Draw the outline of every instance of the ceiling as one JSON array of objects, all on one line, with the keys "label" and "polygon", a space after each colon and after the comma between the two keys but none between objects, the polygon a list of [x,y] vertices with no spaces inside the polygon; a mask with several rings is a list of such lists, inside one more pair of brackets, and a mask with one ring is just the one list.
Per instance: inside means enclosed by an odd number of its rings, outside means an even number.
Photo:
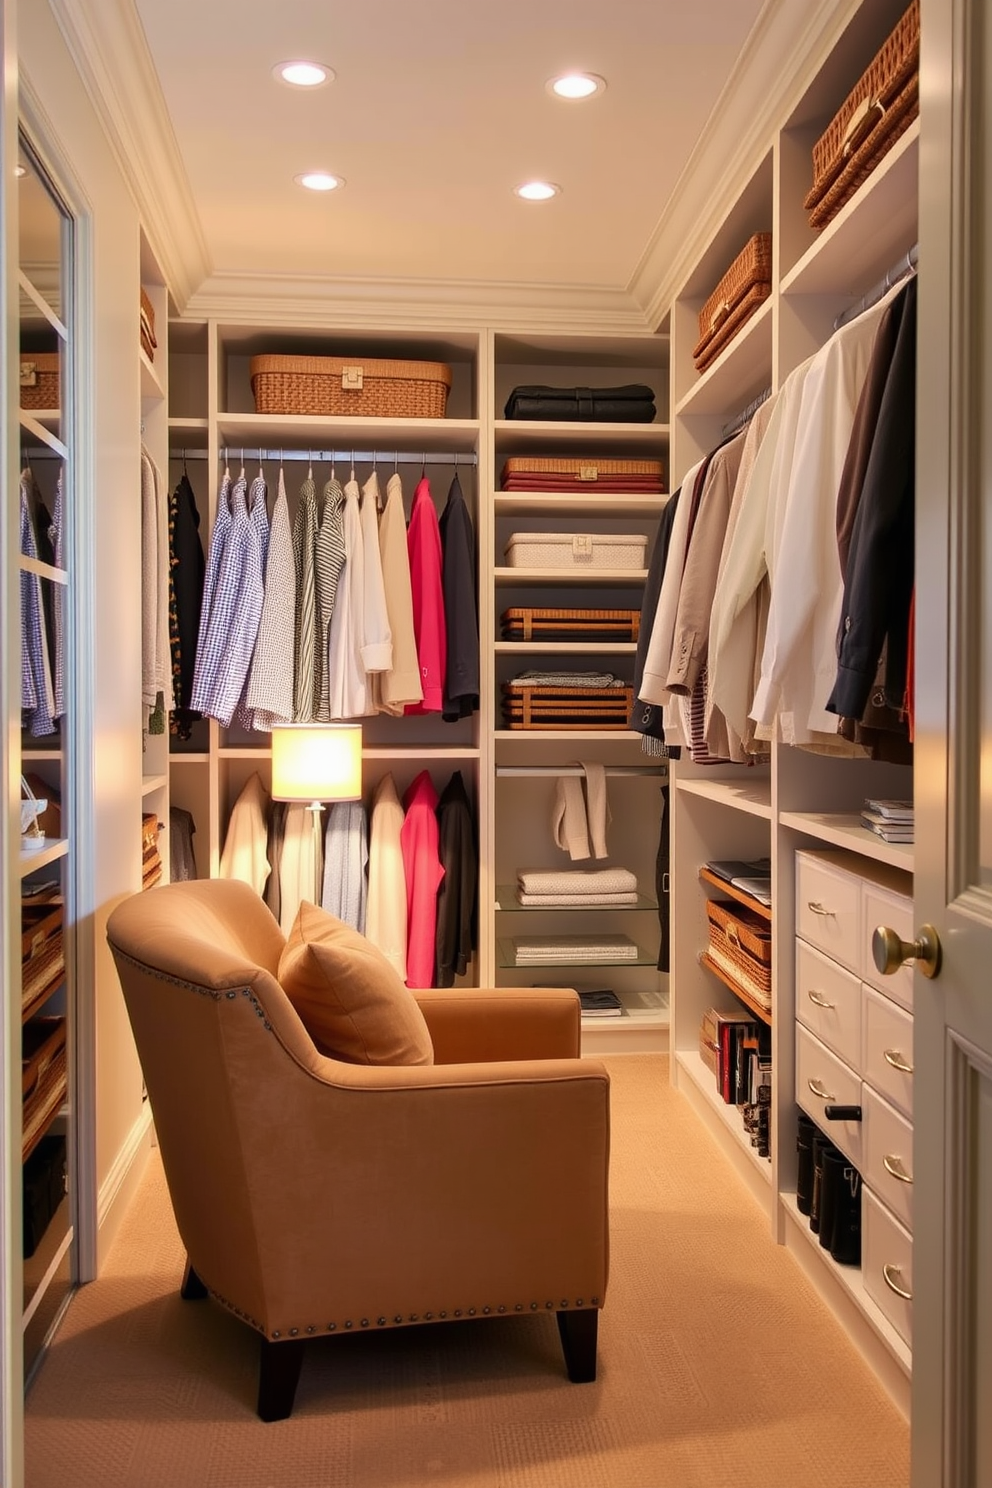
[{"label": "ceiling", "polygon": [[[760,0],[405,0],[128,0],[137,14],[175,139],[211,274],[338,277],[454,284],[626,290],[763,5]],[[272,78],[273,64],[296,56],[318,60],[334,68],[336,80],[315,90],[292,89]],[[585,102],[561,102],[547,95],[545,82],[573,68],[597,72],[607,79],[606,93]],[[316,194],[293,183],[294,174],[317,168],[341,174],[348,184],[337,192]],[[559,183],[562,194],[548,203],[527,203],[513,196],[513,185],[537,177]],[[92,25],[98,26],[107,0],[85,0]]]}]

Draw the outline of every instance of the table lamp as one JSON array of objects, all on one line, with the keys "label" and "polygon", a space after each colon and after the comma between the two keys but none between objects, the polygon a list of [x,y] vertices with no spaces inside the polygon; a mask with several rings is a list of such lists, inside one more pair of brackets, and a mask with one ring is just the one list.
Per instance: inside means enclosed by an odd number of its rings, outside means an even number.
[{"label": "table lamp", "polygon": [[276,726],[271,731],[272,763],[271,796],[273,800],[306,805],[311,813],[313,826],[313,881],[309,898],[317,905],[321,899],[322,838],[320,816],[324,803],[360,799],[362,794],[362,732],[360,724],[307,724]]}]

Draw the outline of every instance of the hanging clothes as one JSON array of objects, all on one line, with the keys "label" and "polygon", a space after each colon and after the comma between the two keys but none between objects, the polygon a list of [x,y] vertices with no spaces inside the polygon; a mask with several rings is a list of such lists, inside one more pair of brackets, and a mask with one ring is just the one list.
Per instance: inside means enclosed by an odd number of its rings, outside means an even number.
[{"label": "hanging clothes", "polygon": [[[247,502],[247,481],[243,469],[233,485],[226,470],[209,558],[191,706],[228,726],[239,701],[245,673],[251,657],[244,654],[244,642],[250,617],[243,616],[239,609],[244,588],[246,560],[250,557],[259,562],[258,546],[251,542],[252,526]],[[258,581],[258,574],[248,574],[252,588]],[[255,622],[260,618],[260,589],[252,596],[259,599],[259,610]],[[207,605],[207,589],[210,588],[209,610]]]},{"label": "hanging clothes", "polygon": [[314,561],[315,601],[314,678],[313,689],[315,718],[321,721],[330,721],[330,685],[329,630],[335,606],[340,578],[347,559],[343,522],[344,493],[339,481],[333,475],[324,488],[319,521],[316,531]]},{"label": "hanging clothes", "polygon": [[346,719],[364,716],[368,705],[368,692],[365,668],[362,659],[364,616],[364,560],[359,487],[353,476],[344,486],[343,528],[346,562],[340,576],[329,634],[329,705],[331,719]]},{"label": "hanging clothes", "polygon": [[408,932],[406,985],[411,988],[425,988],[434,986],[437,913],[437,893],[444,874],[439,855],[439,832],[436,814],[438,798],[428,770],[419,773],[403,797],[405,813],[401,836],[406,886]]},{"label": "hanging clothes", "polygon": [[404,814],[392,773],[388,773],[380,780],[373,797],[369,834],[368,889],[365,933],[387,958],[403,982],[407,975],[407,942],[408,932],[406,886],[401,838]]},{"label": "hanging clothes", "polygon": [[644,665],[662,583],[668,560],[673,525],[681,495],[681,488],[670,497],[661,514],[651,555],[642,601],[633,674],[633,700],[629,722],[631,729],[642,734],[645,751],[654,754],[668,754],[669,750],[664,741],[664,722],[662,706],[645,700],[641,694]]},{"label": "hanging clothes", "polygon": [[461,772],[455,771],[442,793],[436,810],[439,838],[439,859],[443,874],[438,893],[435,955],[437,987],[451,987],[456,977],[465,975],[477,943],[477,900],[479,861],[473,814]]},{"label": "hanging clothes", "polygon": [[236,598],[236,586],[231,596],[225,595],[222,604],[218,596],[223,574],[225,587],[230,589],[231,579],[224,571],[227,544],[232,524],[232,516],[230,503],[232,484],[229,469],[225,467],[218,495],[216,516],[210,542],[203,588],[190,707],[198,713],[202,711],[202,700],[209,699],[209,692],[223,640],[222,628],[218,625],[216,636],[211,631],[211,617],[216,603],[226,614]]},{"label": "hanging clothes", "polygon": [[170,806],[169,814],[170,842],[169,855],[170,873],[170,882],[176,882],[194,880],[197,876],[193,839],[196,830],[193,816],[189,811],[175,806]]},{"label": "hanging clothes", "polygon": [[360,933],[365,934],[367,906],[367,873],[369,857],[367,816],[362,801],[334,802],[329,808],[324,843],[324,864],[321,906]]},{"label": "hanging clothes", "polygon": [[[247,704],[248,681],[264,603],[264,577],[268,551],[269,533],[266,484],[261,469],[251,485],[248,502],[248,524],[243,551],[241,580],[231,641],[219,674],[219,686],[225,712],[230,705],[230,698],[236,695],[233,710],[246,728],[252,728],[252,717]],[[218,709],[219,721],[226,722]]]},{"label": "hanging clothes", "polygon": [[271,867],[264,898],[268,907],[278,921],[281,917],[282,861],[282,855],[288,803],[281,801],[273,801],[269,815],[269,824],[267,854]]},{"label": "hanging clothes", "polygon": [[232,810],[219,865],[218,876],[222,878],[239,879],[251,885],[260,896],[264,893],[270,870],[270,863],[267,855],[269,795],[256,771],[251,776],[239,795]]},{"label": "hanging clothes", "polygon": [[397,473],[388,479],[385,507],[379,525],[379,545],[392,647],[392,665],[376,678],[375,696],[382,711],[394,716],[402,715],[406,706],[420,703],[423,697],[414,620],[409,553],[401,481]]},{"label": "hanging clothes", "polygon": [[446,640],[442,572],[442,558],[439,525],[427,478],[423,476],[416,487],[408,532],[408,550],[410,567],[414,625],[423,697],[422,703],[408,704],[405,710],[408,714],[440,712],[443,704],[446,668]]},{"label": "hanging clothes", "polygon": [[320,885],[322,870],[321,835],[314,831],[313,815],[309,806],[292,802],[286,809],[281,852],[279,860],[280,885],[279,890],[279,922],[284,934],[288,936],[292,929],[302,900],[315,894],[314,885]]},{"label": "hanging clothes", "polygon": [[318,523],[316,488],[310,471],[301,486],[297,511],[293,529],[293,545],[296,579],[294,721],[307,724],[315,717],[316,635],[316,601],[315,554]]},{"label": "hanging clothes", "polygon": [[387,606],[378,532],[378,515],[381,504],[377,473],[374,469],[362,488],[360,515],[362,534],[362,553],[364,568],[363,590],[362,659],[368,682],[366,712],[376,712],[371,681],[372,677],[389,671],[392,665],[392,637]]},{"label": "hanging clothes", "polygon": [[477,568],[475,536],[457,472],[453,478],[439,524],[442,553],[442,581],[446,642],[446,658],[442,713],[444,721],[456,721],[477,711],[479,704],[479,639],[477,605]]},{"label": "hanging clothes", "polygon": [[246,701],[251,714],[251,726],[258,731],[270,732],[273,726],[292,722],[294,707],[294,660],[296,592],[296,571],[284,476],[280,469],[268,543],[268,554],[265,568],[263,601],[257,637],[252,658]]},{"label": "hanging clothes", "polygon": [[173,709],[170,723],[171,731],[183,740],[190,737],[192,725],[201,715],[190,707],[196,660],[197,642],[204,591],[206,565],[200,537],[200,518],[192,485],[185,470],[169,499],[169,604],[170,638],[173,685]]},{"label": "hanging clothes", "polygon": [[168,521],[163,478],[157,466],[143,447],[140,456],[141,482],[142,694],[144,726],[151,732],[164,732],[166,714],[172,708],[171,655],[169,637],[169,585]]},{"label": "hanging clothes", "polygon": [[[21,626],[21,703],[23,722],[35,738],[55,733],[55,706],[44,612],[41,580],[38,574],[22,570],[20,574]],[[29,503],[29,494],[33,481],[30,471],[25,469],[20,476],[20,552],[25,557],[37,559],[38,552]]]}]

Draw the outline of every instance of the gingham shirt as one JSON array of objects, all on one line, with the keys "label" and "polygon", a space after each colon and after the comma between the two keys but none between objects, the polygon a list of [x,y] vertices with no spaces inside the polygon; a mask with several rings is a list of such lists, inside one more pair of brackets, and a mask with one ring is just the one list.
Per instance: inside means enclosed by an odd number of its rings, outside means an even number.
[{"label": "gingham shirt", "polygon": [[314,561],[317,526],[316,488],[311,475],[301,485],[298,508],[293,529],[293,544],[296,578],[295,648],[296,654],[296,672],[294,702],[294,721],[303,723],[310,722],[314,715],[315,639],[316,615]]},{"label": "gingham shirt", "polygon": [[242,517],[239,486],[243,489],[244,481],[240,480],[234,491],[232,537],[238,537],[241,560],[239,582],[229,638],[216,677],[212,714],[226,727],[238,709],[243,722],[250,725],[250,719],[243,701],[264,602],[264,569],[269,531],[266,503],[267,491],[264,479],[260,473],[252,482],[249,501]]},{"label": "gingham shirt", "polygon": [[334,477],[325,484],[320,522],[316,537],[314,567],[316,612],[315,633],[314,680],[315,715],[322,722],[330,719],[328,642],[330,625],[335,605],[340,576],[347,560],[343,527],[344,493],[338,480]]},{"label": "gingham shirt", "polygon": [[280,469],[277,493],[270,529],[264,583],[264,597],[258,635],[254,651],[247,694],[247,705],[252,711],[252,727],[268,733],[274,725],[293,721],[296,577],[291,528],[283,473]]},{"label": "gingham shirt", "polygon": [[[215,601],[226,617],[230,615],[237,592],[237,579],[225,569],[225,556],[232,523],[230,500],[232,488],[230,473],[225,469],[218,496],[217,513],[212,534],[204,582],[192,693],[189,707],[195,711],[208,711],[212,685],[226,639],[214,622]],[[222,602],[219,594],[222,577],[225,594]]]}]

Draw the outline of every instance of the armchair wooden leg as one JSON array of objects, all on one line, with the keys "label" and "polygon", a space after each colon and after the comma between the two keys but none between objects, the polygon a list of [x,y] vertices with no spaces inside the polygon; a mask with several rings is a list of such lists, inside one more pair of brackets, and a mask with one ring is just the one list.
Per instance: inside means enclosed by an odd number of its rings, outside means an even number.
[{"label": "armchair wooden leg", "polygon": [[291,1415],[303,1358],[304,1340],[292,1339],[275,1342],[262,1338],[261,1344],[259,1386],[257,1412],[261,1420],[268,1422],[286,1419]]},{"label": "armchair wooden leg", "polygon": [[567,1374],[570,1381],[576,1383],[592,1382],[596,1379],[597,1365],[598,1308],[573,1310],[559,1310],[556,1314]]},{"label": "armchair wooden leg", "polygon": [[183,1300],[204,1300],[208,1295],[207,1289],[193,1268],[187,1257],[180,1293]]}]

